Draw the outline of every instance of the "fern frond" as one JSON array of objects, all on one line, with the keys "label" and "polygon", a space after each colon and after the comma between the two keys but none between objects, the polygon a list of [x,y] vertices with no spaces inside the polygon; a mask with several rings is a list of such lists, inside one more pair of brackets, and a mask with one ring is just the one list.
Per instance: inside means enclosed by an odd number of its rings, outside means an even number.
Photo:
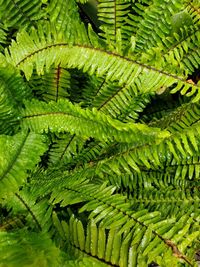
[{"label": "fern frond", "polygon": [[[198,101],[200,95],[198,86],[185,81],[184,78],[155,69],[155,68],[121,56],[117,54],[103,51],[103,50],[83,45],[89,41],[86,39],[84,34],[81,36],[82,44],[72,46],[67,43],[56,40],[49,42],[49,41],[45,44],[38,42],[35,44],[30,36],[29,36],[24,32],[18,35],[17,42],[14,42],[10,48],[10,56],[7,52],[7,60],[22,70],[23,70],[27,78],[31,77],[33,69],[33,64],[36,64],[36,69],[39,75],[44,73],[44,66],[46,66],[47,71],[54,62],[57,66],[59,63],[63,66],[73,68],[79,68],[92,74],[96,73],[101,76],[106,75],[106,79],[112,81],[118,80],[120,85],[128,86],[132,85],[137,88],[139,92],[154,92],[158,90],[162,87],[166,88],[173,85],[172,94],[180,90],[183,95],[187,94],[191,95],[197,94],[193,101]],[[35,35],[36,40],[39,39]]]},{"label": "fern frond", "polygon": [[173,158],[169,157],[167,161],[163,162],[162,165],[156,168],[152,168],[148,169],[144,167],[140,167],[140,173],[133,173],[129,174],[128,172],[119,175],[108,173],[106,179],[108,179],[110,183],[118,188],[119,192],[126,192],[131,195],[137,193],[137,192],[146,188],[160,188],[160,190],[163,188],[168,188],[169,186],[178,187],[183,189],[185,188],[189,188],[194,182],[199,183],[200,162],[199,157],[188,157],[188,159],[182,160],[178,162]]},{"label": "fern frond", "polygon": [[[200,113],[199,52],[200,6],[198,0],[162,0],[99,0],[98,5],[96,0],[0,0],[0,106],[0,266],[19,267],[24,266],[83,267],[87,266],[150,267],[155,263],[161,267],[197,266],[195,255],[199,250],[200,195],[199,190],[200,164]],[[94,4],[93,15],[89,8]]]},{"label": "fern frond", "polygon": [[69,36],[72,34],[76,32],[76,27],[82,23],[79,16],[78,9],[77,5],[76,5],[75,1],[67,1],[57,0],[53,1],[51,0],[48,6],[47,7],[46,11],[51,22],[51,23],[55,25],[57,31],[61,34],[65,34]]},{"label": "fern frond", "polygon": [[32,0],[34,1],[26,0],[14,0],[16,1],[10,0],[6,1],[2,0],[0,2],[1,12],[0,16],[0,20],[4,22],[4,24],[8,27],[18,28],[19,29],[21,27],[25,28],[36,25],[36,21],[37,21],[43,17],[45,13],[42,9],[42,2],[38,0]]},{"label": "fern frond", "polygon": [[1,69],[0,70],[0,134],[12,134],[16,132],[17,126],[14,132],[14,125],[15,127],[18,123],[19,119],[19,113],[20,115],[19,108],[23,105],[22,101],[26,98],[26,99],[30,98],[31,92],[29,88],[17,71],[7,64],[5,64],[5,68]]},{"label": "fern frond", "polygon": [[[96,76],[92,76],[87,82],[83,92],[84,105],[94,107],[106,114],[108,114],[114,118],[116,118],[119,120],[124,120],[122,119],[134,121],[138,117],[138,113],[142,111],[146,104],[150,101],[149,94],[144,95],[146,96],[137,95],[137,89],[133,91],[133,88],[129,89],[121,87],[119,87],[117,83],[113,82],[108,82],[103,78],[97,78]],[[91,87],[93,87],[93,91],[91,91]]]},{"label": "fern frond", "polygon": [[0,73],[0,80],[4,83],[5,83],[7,88],[10,92],[11,93],[14,100],[19,104],[25,99],[30,99],[31,95],[31,91],[27,82],[25,82],[23,78],[17,70],[11,65],[7,63],[5,58],[4,56],[0,54],[0,60],[1,64]]},{"label": "fern frond", "polygon": [[190,158],[192,154],[198,155],[199,147],[198,137],[199,127],[199,122],[192,127],[185,128],[182,133],[174,134],[170,137],[165,139],[155,146],[155,143],[144,143],[140,145],[126,144],[121,144],[117,150],[115,147],[115,152],[105,159],[98,162],[99,167],[103,170],[108,174],[112,172],[116,173],[117,175],[121,175],[124,171],[130,173],[134,170],[139,172],[141,168],[145,167],[145,168],[149,169],[153,166],[153,168],[160,168],[164,162],[168,159],[176,158],[175,159],[180,165],[182,160]]},{"label": "fern frond", "polygon": [[33,195],[32,195],[30,190],[26,189],[25,189],[21,191],[20,191],[13,196],[13,197],[9,199],[9,206],[12,207],[12,212],[18,214],[22,213],[22,214],[26,215],[26,217],[27,225],[34,230],[39,230],[45,232],[49,232],[52,225],[51,217],[52,213],[52,208],[49,204],[47,200],[45,199],[40,198],[39,200]]},{"label": "fern frond", "polygon": [[59,258],[60,254],[59,249],[55,247],[50,238],[46,234],[40,233],[29,232],[23,229],[21,230],[9,233],[5,232],[0,232],[0,237],[1,241],[0,248],[1,266],[17,267],[24,266],[34,266],[32,267],[41,266],[48,267],[52,266],[53,267],[60,266]]},{"label": "fern frond", "polygon": [[[88,109],[84,110],[77,105],[74,105],[68,101],[60,99],[57,103],[51,102],[48,104],[41,102],[37,101],[27,102],[26,108],[23,112],[23,126],[30,128],[34,131],[39,132],[48,132],[49,130],[53,132],[62,132],[67,131],[73,134],[81,135],[87,137],[94,137],[100,140],[116,140],[120,142],[132,142],[136,141],[138,135],[142,141],[142,136],[144,136],[144,140],[153,139],[156,134],[157,138],[162,138],[168,135],[167,131],[160,134],[158,129],[149,128],[145,125],[139,124],[123,123],[119,121],[115,120],[108,116],[94,109],[92,111]],[[53,129],[51,125],[54,125]]]},{"label": "fern frond", "polygon": [[[118,251],[116,251],[117,247],[112,251],[113,247],[105,249],[110,252],[108,255],[100,256],[107,261],[121,266],[120,263],[125,261],[124,266],[126,266],[129,256],[135,263],[131,266],[137,266],[140,262],[139,258],[144,256],[145,262],[150,262],[153,258],[157,260],[162,253],[162,260],[170,260],[177,264],[178,260],[182,259],[191,266],[191,261],[179,250],[174,242],[178,243],[181,248],[181,243],[182,245],[183,251],[187,253],[185,243],[184,230],[177,240],[177,234],[180,233],[180,229],[186,224],[188,230],[192,225],[194,223],[185,216],[183,216],[176,221],[176,227],[172,226],[175,222],[174,219],[161,220],[160,213],[155,211],[149,214],[146,210],[133,211],[130,204],[126,202],[124,197],[119,195],[113,194],[115,188],[102,186],[98,190],[96,185],[85,185],[75,189],[73,186],[68,185],[68,187],[64,190],[74,191],[74,196],[80,195],[88,201],[80,210],[80,212],[87,211],[91,212],[89,217],[92,221],[93,228],[88,230],[87,238],[84,237],[83,228],[77,219],[72,219],[70,224],[73,229],[73,235],[72,239],[76,247],[80,247],[90,253],[94,256],[98,256],[98,245],[100,246],[99,251],[105,243],[96,245],[99,239],[100,244],[103,239],[96,237],[98,236],[96,223],[100,224],[104,229],[111,229],[112,237],[112,243],[114,238],[118,239]],[[54,200],[54,204],[62,200],[62,205],[66,205],[68,202],[63,195],[62,199],[57,191],[55,196],[54,192],[51,198]],[[199,234],[197,230],[191,239],[192,243]],[[173,256],[172,251],[173,253],[176,247],[178,252],[177,258]],[[132,253],[136,249],[135,253],[130,255],[128,252],[132,248]],[[143,243],[147,237],[148,235],[148,242]],[[108,236],[108,245],[111,241],[110,238]],[[93,234],[93,230],[95,234],[91,236],[91,231]],[[108,214],[113,215],[107,217]],[[74,230],[78,228],[78,232]],[[123,245],[128,244],[124,248]],[[114,253],[113,257],[110,256]],[[81,245],[79,242],[81,239]]]},{"label": "fern frond", "polygon": [[156,127],[160,127],[162,129],[167,129],[171,132],[174,133],[178,130],[186,129],[186,128],[198,123],[199,119],[199,103],[193,103],[189,102],[181,105],[174,110],[165,115],[160,119],[155,120],[149,123],[149,125]]},{"label": "fern frond", "polygon": [[172,64],[176,66],[177,66],[185,71],[187,70],[189,74],[193,73],[195,69],[197,69],[199,65],[199,61],[198,48],[195,44],[199,42],[200,36],[200,31],[198,30],[193,33],[194,34],[189,35],[186,39],[179,41],[177,45],[172,48],[169,48],[168,51],[167,51],[163,53],[163,58],[166,63],[164,64],[168,65]]},{"label": "fern frond", "polygon": [[62,162],[67,163],[72,160],[72,158],[76,157],[81,151],[85,142],[84,143],[85,140],[75,135],[65,134],[63,136],[59,136],[53,143],[49,151],[49,162],[53,164],[54,165],[59,164]]},{"label": "fern frond", "polygon": [[1,97],[0,98],[1,102],[0,107],[0,119],[1,117],[0,126],[0,133],[3,134],[8,134],[12,133],[13,129],[13,126],[16,126],[18,119],[19,113],[16,103],[13,99],[13,97],[8,90],[4,82],[0,81],[0,93]]},{"label": "fern frond", "polygon": [[[127,16],[125,20],[125,23],[124,30],[129,38],[129,40],[131,36],[134,37],[134,41],[135,40],[135,36],[141,23],[141,20],[144,20],[144,17],[148,8],[148,7],[152,5],[152,0],[144,0],[135,2],[131,5],[131,9]],[[134,51],[135,47],[135,45],[133,48]]]},{"label": "fern frond", "polygon": [[0,162],[0,185],[1,183],[0,192],[0,197],[5,199],[8,195],[17,191],[18,187],[22,185],[27,177],[27,170],[32,170],[35,166],[40,160],[40,156],[44,153],[48,146],[44,142],[44,137],[33,133],[22,132],[13,136],[9,136],[1,135],[0,138],[0,145],[1,149],[0,154],[1,161]]},{"label": "fern frond", "polygon": [[[43,197],[48,196],[54,191],[55,195],[59,198],[54,190],[56,188],[63,188],[63,186],[75,187],[78,186],[88,184],[89,180],[93,175],[94,177],[94,169],[86,169],[72,173],[59,171],[55,171],[55,169],[46,171],[46,172],[37,173],[31,177],[31,192],[33,196],[37,197],[40,195],[45,196]],[[76,204],[81,202],[85,200],[82,196],[78,195],[75,198],[74,192],[64,192],[63,190],[63,195],[60,195],[60,200],[63,200],[63,197],[69,205],[72,204]],[[53,197],[52,200],[50,201],[53,201]]]},{"label": "fern frond", "polygon": [[117,51],[120,55],[121,54],[123,50],[123,46],[127,44],[126,43],[127,39],[123,36],[123,26],[124,24],[130,9],[130,1],[120,1],[116,0],[110,1],[101,0],[98,4],[98,16],[99,20],[101,23],[100,29],[102,30],[99,35],[103,37],[106,41],[107,45],[111,48],[111,50]]},{"label": "fern frond", "polygon": [[8,42],[7,37],[7,32],[8,30],[6,26],[4,25],[2,24],[4,23],[0,23],[0,52],[3,52],[4,48]]},{"label": "fern frond", "polygon": [[[196,5],[190,1],[175,1],[169,6],[167,1],[163,1],[161,6],[159,1],[155,1],[147,10],[143,19],[137,32],[136,43],[136,51],[140,51],[141,47],[146,52],[153,47],[164,47],[168,49],[173,50],[174,46],[182,42],[197,31],[199,26],[198,19],[198,15],[194,7]],[[195,7],[197,8],[198,3]],[[151,31],[148,30],[151,29]]]},{"label": "fern frond", "polygon": [[29,85],[35,93],[37,95],[42,99],[46,101],[48,101],[52,100],[56,101],[60,98],[67,98],[69,95],[68,90],[70,86],[70,74],[66,69],[62,68],[59,65],[55,68],[51,68],[48,73],[46,72],[45,71],[44,75],[39,76],[35,73],[33,73],[33,75],[30,80]]}]

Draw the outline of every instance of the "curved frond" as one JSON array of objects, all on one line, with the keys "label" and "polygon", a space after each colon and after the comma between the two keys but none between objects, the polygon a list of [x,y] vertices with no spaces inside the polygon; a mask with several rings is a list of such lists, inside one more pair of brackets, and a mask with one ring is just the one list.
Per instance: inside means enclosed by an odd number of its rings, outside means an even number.
[{"label": "curved frond", "polygon": [[[121,56],[117,54],[101,50],[93,47],[87,46],[88,40],[82,35],[81,37],[82,41],[82,45],[74,45],[72,46],[67,43],[57,39],[46,42],[46,44],[38,42],[35,43],[31,37],[24,32],[18,35],[17,42],[13,42],[13,43],[9,50],[10,56],[7,52],[7,60],[25,72],[26,77],[29,78],[32,74],[34,64],[36,64],[36,69],[39,74],[43,74],[45,65],[47,70],[50,68],[53,63],[60,64],[63,66],[70,68],[79,68],[92,74],[96,73],[101,76],[106,75],[106,79],[112,81],[118,81],[120,86],[121,85],[128,87],[132,85],[137,88],[138,91],[144,93],[157,91],[162,87],[166,88],[173,86],[172,94],[180,90],[182,94],[188,94],[190,96],[196,94],[194,101],[198,101],[200,95],[198,86],[186,81],[183,77],[180,77],[155,68]],[[33,37],[38,40],[38,36]]]},{"label": "curved frond", "polygon": [[26,189],[20,191],[11,197],[9,199],[9,204],[8,206],[12,207],[12,213],[17,214],[23,214],[26,221],[26,223],[31,229],[46,232],[50,231],[50,229],[52,225],[51,214],[52,216],[52,207],[51,207],[46,199],[42,199],[42,197],[39,201],[35,196],[31,194],[30,190]]},{"label": "curved frond", "polygon": [[67,163],[73,159],[71,158],[77,157],[75,156],[79,155],[82,150],[83,147],[86,140],[75,135],[65,134],[63,136],[61,135],[54,141],[48,153],[49,157],[49,162],[53,164],[54,165],[56,165],[64,162]]},{"label": "curved frond", "polygon": [[[155,128],[148,128],[148,126],[140,124],[123,123],[119,121],[115,120],[108,116],[94,109],[93,110],[85,109],[80,108],[78,105],[74,105],[69,101],[60,99],[57,103],[51,102],[48,104],[38,101],[33,101],[26,104],[26,108],[23,112],[23,118],[22,122],[24,127],[27,127],[34,131],[39,132],[48,132],[49,130],[53,132],[62,132],[67,131],[73,134],[81,135],[87,137],[94,137],[100,140],[115,140],[121,142],[136,142],[139,136],[142,141],[142,135],[145,141],[153,139],[154,140],[155,136],[162,139],[168,136],[168,132],[163,132],[159,133],[159,129]],[[51,127],[52,124],[55,127]]]}]

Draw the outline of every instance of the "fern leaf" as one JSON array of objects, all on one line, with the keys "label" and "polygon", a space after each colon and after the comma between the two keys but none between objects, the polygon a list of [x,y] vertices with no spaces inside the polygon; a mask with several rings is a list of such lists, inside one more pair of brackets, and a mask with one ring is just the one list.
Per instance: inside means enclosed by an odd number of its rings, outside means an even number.
[{"label": "fern leaf", "polygon": [[[48,70],[54,62],[63,66],[70,67],[76,67],[88,72],[91,74],[96,73],[101,76],[106,75],[106,79],[111,81],[118,80],[120,85],[125,85],[129,86],[132,84],[136,83],[137,89],[139,87],[142,92],[155,92],[161,87],[168,87],[174,85],[172,93],[179,91],[184,95],[191,90],[189,94],[190,96],[198,93],[193,101],[198,101],[199,95],[198,90],[198,86],[185,81],[184,78],[158,70],[153,67],[139,63],[139,62],[122,57],[120,55],[104,51],[90,47],[85,47],[84,44],[89,42],[82,34],[82,45],[69,46],[67,43],[56,40],[52,43],[38,43],[36,48],[32,38],[24,32],[18,36],[17,43],[13,42],[13,44],[10,48],[10,56],[7,52],[7,60],[25,72],[27,78],[29,79],[32,74],[33,68],[33,64],[36,63],[36,67],[38,74],[43,74],[44,64]],[[148,83],[148,88],[144,86]],[[41,59],[38,61],[38,57]],[[95,61],[94,58],[94,53],[95,55]]]},{"label": "fern leaf", "polygon": [[53,267],[60,266],[59,261],[60,252],[58,248],[55,247],[48,235],[41,233],[28,232],[23,229],[23,230],[16,231],[11,233],[1,232],[0,233],[1,242],[0,249],[1,264],[5,265],[12,267],[28,266],[51,266]]},{"label": "fern leaf", "polygon": [[[123,38],[123,26],[125,23],[126,18],[129,12],[130,5],[129,1],[123,1],[125,2],[115,0],[113,1],[109,1],[109,5],[107,1],[101,0],[98,5],[98,16],[99,20],[101,23],[100,29],[102,30],[101,36],[106,39],[107,45],[114,48],[111,50],[116,50],[119,54],[122,53],[120,46],[119,48],[119,43],[122,43],[125,38]],[[118,40],[118,36],[121,32],[122,33],[121,40]]]},{"label": "fern leaf", "polygon": [[[101,227],[110,228],[110,238],[112,233],[112,241],[108,238],[107,245],[112,247],[106,249],[107,253],[111,253],[105,257],[106,261],[113,263],[117,263],[124,255],[120,255],[121,242],[126,238],[128,238],[129,246],[127,249],[131,246],[139,242],[139,247],[136,252],[146,257],[148,255],[149,259],[156,258],[163,252],[167,260],[170,256],[173,261],[172,253],[176,246],[177,245],[168,239],[176,240],[176,235],[183,225],[187,220],[186,216],[182,216],[177,222],[176,227],[171,227],[175,220],[173,219],[160,222],[159,212],[148,213],[147,211],[141,209],[137,212],[131,211],[128,203],[126,203],[124,197],[115,194],[111,197],[114,188],[102,187],[97,191],[95,187],[91,185],[87,185],[80,188],[76,189],[76,193],[84,191],[84,195],[88,202],[88,203],[81,208],[79,212],[88,211],[92,211],[89,218],[93,220],[93,222],[87,226],[91,228],[87,230],[88,234],[85,243],[87,253],[91,253],[93,256],[97,255],[98,251],[96,247],[98,243],[97,234],[98,231],[95,224],[101,222]],[[77,240],[86,238],[83,231],[78,232],[77,228],[79,223],[77,219],[72,219],[69,225],[70,226],[69,231],[74,233],[71,239],[72,244],[79,247],[81,246]],[[179,251],[179,257],[175,258],[176,263],[180,257],[182,259],[187,263],[191,261],[183,254]],[[179,237],[179,243],[184,242],[184,231]],[[112,218],[105,216],[105,212],[108,213],[112,212]],[[146,235],[146,239],[150,233],[149,242],[143,243]],[[132,229],[129,238],[126,235],[126,231]],[[191,221],[187,223],[187,227],[190,227]],[[120,212],[122,212],[122,217],[118,217]],[[155,250],[156,246],[159,246],[159,250]],[[118,252],[111,249],[117,249],[118,246]],[[92,245],[89,248],[87,244]],[[137,265],[137,259],[134,260]],[[95,198],[93,198],[93,194],[95,194]],[[118,234],[114,234],[116,230]],[[82,237],[78,237],[80,233]],[[131,257],[132,253],[128,256]],[[105,200],[99,200],[103,198]]]},{"label": "fern leaf", "polygon": [[17,27],[17,28],[30,26],[35,25],[35,22],[40,19],[44,16],[44,13],[41,7],[42,3],[41,1],[37,0],[32,1],[28,0],[18,1],[20,0],[11,1],[13,0],[5,1],[1,0],[0,3],[1,8],[1,12],[0,19],[4,22],[7,27]]},{"label": "fern leaf", "polygon": [[35,93],[41,99],[48,101],[52,100],[56,101],[60,98],[67,98],[69,95],[68,90],[70,86],[70,74],[66,69],[62,68],[59,65],[55,68],[51,68],[49,72],[47,74],[45,71],[44,75],[40,76],[39,76],[35,73],[33,73],[33,75],[29,83],[30,86]]},{"label": "fern leaf", "polygon": [[[24,127],[28,127],[37,132],[48,132],[50,130],[54,132],[62,132],[67,131],[73,134],[82,135],[88,137],[94,137],[100,140],[111,140],[113,139],[122,142],[134,142],[134,140],[138,135],[142,136],[143,134],[145,140],[152,139],[156,135],[161,138],[162,138],[168,135],[167,131],[160,134],[158,129],[151,129],[144,125],[140,124],[126,124],[113,119],[101,113],[94,109],[91,111],[87,109],[86,110],[82,109],[77,105],[73,105],[73,104],[66,100],[59,100],[56,105],[54,101],[47,104],[43,102],[35,101],[27,103],[27,107],[23,114],[23,123]],[[54,124],[56,127],[50,128]],[[52,124],[52,120],[55,123]]]},{"label": "fern leaf", "polygon": [[26,83],[23,80],[19,73],[12,68],[13,67],[5,63],[5,68],[1,69],[0,72],[0,88],[1,94],[0,92],[1,98],[0,96],[1,101],[0,108],[0,120],[1,118],[0,126],[1,128],[0,133],[3,134],[9,134],[13,133],[14,125],[15,127],[18,123],[19,117],[19,107],[22,106],[22,102],[24,98],[30,98],[30,90]]},{"label": "fern leaf", "polygon": [[1,158],[0,165],[1,163],[0,180],[1,187],[0,194],[1,198],[6,196],[17,191],[18,187],[22,185],[27,177],[27,170],[30,170],[34,168],[36,164],[40,161],[40,156],[45,152],[46,148],[46,144],[43,143],[44,139],[42,136],[32,133],[23,132],[17,134],[14,136],[6,136],[2,135],[0,136]]},{"label": "fern leaf", "polygon": [[71,161],[71,159],[78,155],[82,149],[85,140],[78,137],[74,135],[69,135],[60,136],[55,142],[54,141],[51,148],[49,151],[49,162],[56,165],[57,164],[61,162],[65,162],[66,163]]}]

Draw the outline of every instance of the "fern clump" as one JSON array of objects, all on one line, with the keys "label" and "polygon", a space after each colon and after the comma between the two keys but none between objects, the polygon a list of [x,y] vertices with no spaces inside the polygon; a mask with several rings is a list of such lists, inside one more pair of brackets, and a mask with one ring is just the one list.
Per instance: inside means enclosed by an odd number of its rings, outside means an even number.
[{"label": "fern clump", "polygon": [[200,248],[200,197],[199,188],[200,182],[200,88],[199,83],[200,45],[200,2],[185,0],[134,0],[89,1],[61,0],[34,1],[26,0],[0,0],[0,212],[0,266],[16,267],[35,266],[94,266],[145,267],[157,265],[162,267],[173,266],[198,266],[198,255]]}]

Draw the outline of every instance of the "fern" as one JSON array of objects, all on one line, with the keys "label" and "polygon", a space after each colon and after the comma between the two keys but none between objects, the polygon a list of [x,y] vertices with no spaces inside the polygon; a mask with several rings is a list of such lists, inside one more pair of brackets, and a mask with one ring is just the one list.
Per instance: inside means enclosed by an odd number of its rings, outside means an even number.
[{"label": "fern", "polygon": [[0,1],[0,195],[0,266],[73,266],[91,266],[148,267],[156,265],[161,267],[174,266],[198,266],[200,208],[199,180],[200,172],[200,130],[199,49],[199,1],[121,0],[102,1],[72,0],[52,0],[46,1],[14,0]]}]

